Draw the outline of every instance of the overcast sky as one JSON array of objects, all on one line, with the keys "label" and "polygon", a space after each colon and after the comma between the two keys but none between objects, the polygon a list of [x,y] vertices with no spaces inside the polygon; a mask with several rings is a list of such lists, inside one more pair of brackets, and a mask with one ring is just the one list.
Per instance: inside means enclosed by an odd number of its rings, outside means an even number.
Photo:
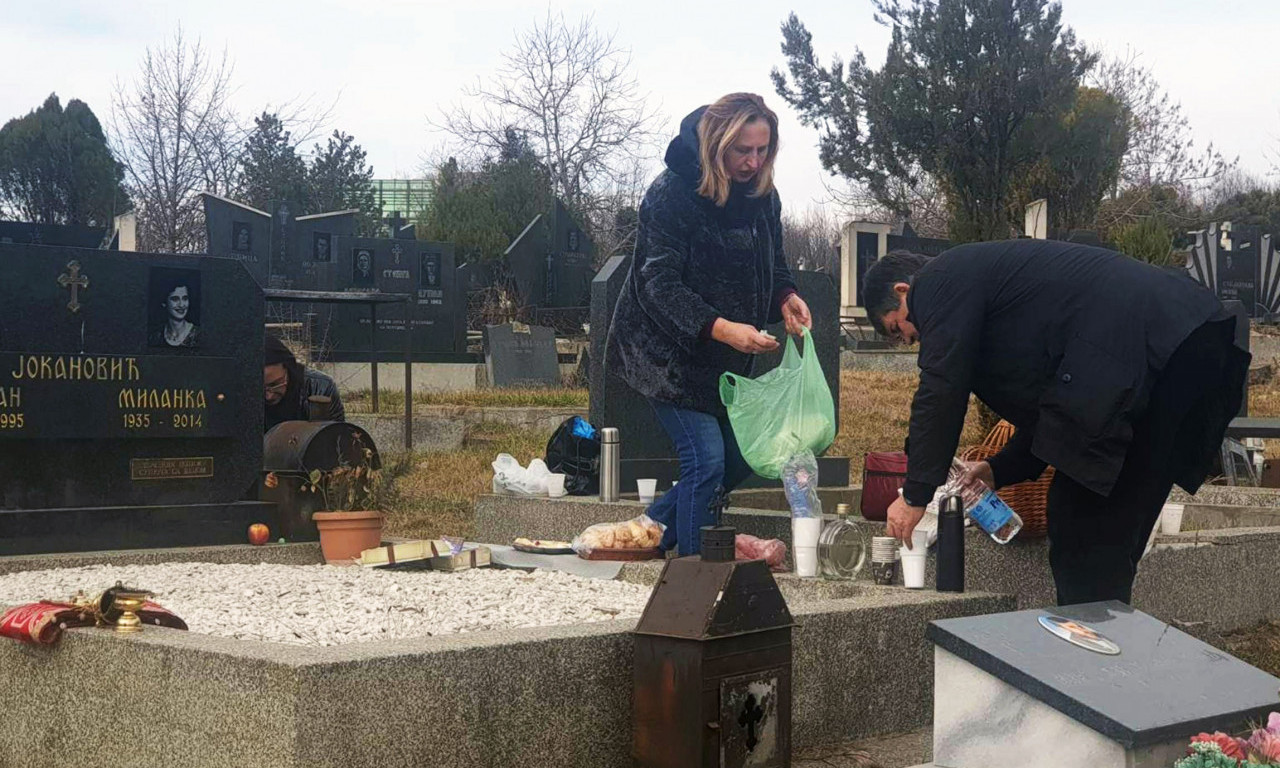
[{"label": "overcast sky", "polygon": [[[116,0],[112,2],[0,0],[0,121],[26,113],[50,94],[85,100],[106,124],[115,82],[132,78],[145,48],[163,43],[179,25],[217,50],[224,47],[235,65],[236,105],[248,115],[272,103],[305,99],[336,104],[331,126],[353,134],[365,148],[379,178],[413,177],[445,137],[430,130],[427,119],[461,97],[461,87],[491,73],[516,33],[553,10],[573,19],[591,12],[597,25],[632,51],[636,77],[673,132],[684,113],[729,91],[760,92],[780,115],[783,146],[776,178],[786,206],[795,210],[824,202],[826,174],[817,160],[816,133],[803,127],[771,88],[769,69],[782,65],[779,25],[793,9],[813,34],[815,49],[825,62],[834,53],[847,59],[860,46],[873,64],[882,60],[889,32],[873,22],[870,0],[798,0],[794,2],[634,0],[626,2],[521,2],[517,0],[203,0]],[[1117,54],[1134,48],[1186,111],[1200,145],[1212,142],[1248,170],[1267,173],[1280,149],[1280,0],[1064,0],[1064,20],[1089,44]]]}]

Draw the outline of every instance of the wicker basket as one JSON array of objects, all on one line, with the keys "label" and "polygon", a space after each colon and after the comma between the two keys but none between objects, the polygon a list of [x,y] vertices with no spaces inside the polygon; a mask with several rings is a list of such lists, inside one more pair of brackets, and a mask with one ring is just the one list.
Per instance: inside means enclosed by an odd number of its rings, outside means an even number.
[{"label": "wicker basket", "polygon": [[[1047,493],[1055,472],[1052,467],[1048,467],[1038,479],[1008,486],[998,491],[998,496],[1003,500],[1022,518],[1023,527],[1018,536],[1026,538],[1041,538],[1047,535]],[[1001,420],[980,445],[965,449],[960,455],[961,460],[973,462],[986,460],[1000,451],[1016,431],[1011,423]]]}]

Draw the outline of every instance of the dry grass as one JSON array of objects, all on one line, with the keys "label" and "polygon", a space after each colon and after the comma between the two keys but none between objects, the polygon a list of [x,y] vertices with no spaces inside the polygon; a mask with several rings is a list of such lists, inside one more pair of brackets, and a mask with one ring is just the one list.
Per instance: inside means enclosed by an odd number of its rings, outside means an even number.
[{"label": "dry grass", "polygon": [[1213,644],[1246,662],[1270,674],[1280,676],[1280,622],[1264,622],[1251,628],[1235,632],[1213,639]]},{"label": "dry grass", "polygon": [[[850,457],[851,482],[858,483],[861,479],[863,454],[872,451],[901,451],[908,431],[911,402],[917,382],[916,374],[860,371],[841,371],[841,407],[840,430],[830,452],[834,455]],[[967,446],[979,443],[983,436],[979,427],[976,408],[970,406],[959,445]]]},{"label": "dry grass", "polygon": [[[554,388],[550,389],[483,389],[467,391],[415,393],[414,406],[524,407],[579,408],[584,409],[588,408],[588,390],[584,388]],[[379,403],[379,413],[403,413],[403,395],[401,391],[380,390]],[[367,412],[371,409],[370,390],[358,390],[344,395],[344,406],[352,412]]]},{"label": "dry grass", "polygon": [[[399,536],[422,537],[441,535],[469,536],[474,532],[472,510],[476,498],[491,489],[492,473],[490,464],[499,452],[510,453],[525,465],[533,458],[543,457],[549,434],[492,423],[479,425],[468,433],[464,450],[446,453],[421,453],[401,462],[386,499],[388,533]],[[910,403],[917,379],[913,374],[842,372],[841,429],[831,453],[850,457],[853,483],[860,480],[863,452],[900,450],[907,433]],[[432,404],[577,407],[586,407],[586,390],[555,390],[505,391],[495,390],[426,397],[414,400]],[[971,408],[961,445],[972,444],[981,438]],[[396,407],[403,407],[396,392]]]},{"label": "dry grass", "polygon": [[487,423],[476,426],[468,435],[466,446],[460,451],[416,454],[406,462],[403,471],[394,481],[384,504],[387,532],[391,535],[418,538],[426,538],[444,535],[469,537],[474,534],[473,508],[476,498],[491,491],[492,475],[491,463],[499,452],[510,453],[525,465],[533,458],[543,457],[548,435],[500,424]]}]

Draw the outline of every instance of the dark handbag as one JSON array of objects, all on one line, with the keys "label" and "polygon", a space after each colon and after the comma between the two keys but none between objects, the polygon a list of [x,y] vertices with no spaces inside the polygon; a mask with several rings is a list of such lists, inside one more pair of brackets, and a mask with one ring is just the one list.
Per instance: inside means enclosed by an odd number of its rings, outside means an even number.
[{"label": "dark handbag", "polygon": [[581,496],[593,495],[599,493],[599,467],[600,445],[598,433],[580,417],[575,416],[564,421],[555,431],[547,444],[545,462],[550,472],[565,475],[565,489],[568,495]]},{"label": "dark handbag", "polygon": [[899,489],[905,484],[908,464],[907,454],[901,452],[872,452],[864,454],[863,484],[860,506],[860,511],[864,519],[876,521],[885,521],[889,507],[899,494]]}]

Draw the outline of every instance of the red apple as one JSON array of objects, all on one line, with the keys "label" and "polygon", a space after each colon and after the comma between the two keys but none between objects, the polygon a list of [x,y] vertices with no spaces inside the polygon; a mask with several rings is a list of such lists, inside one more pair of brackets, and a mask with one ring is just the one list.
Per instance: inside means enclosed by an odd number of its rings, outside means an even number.
[{"label": "red apple", "polygon": [[263,545],[269,540],[270,536],[269,528],[265,525],[260,523],[255,523],[248,528],[248,538],[251,544],[256,545]]}]

